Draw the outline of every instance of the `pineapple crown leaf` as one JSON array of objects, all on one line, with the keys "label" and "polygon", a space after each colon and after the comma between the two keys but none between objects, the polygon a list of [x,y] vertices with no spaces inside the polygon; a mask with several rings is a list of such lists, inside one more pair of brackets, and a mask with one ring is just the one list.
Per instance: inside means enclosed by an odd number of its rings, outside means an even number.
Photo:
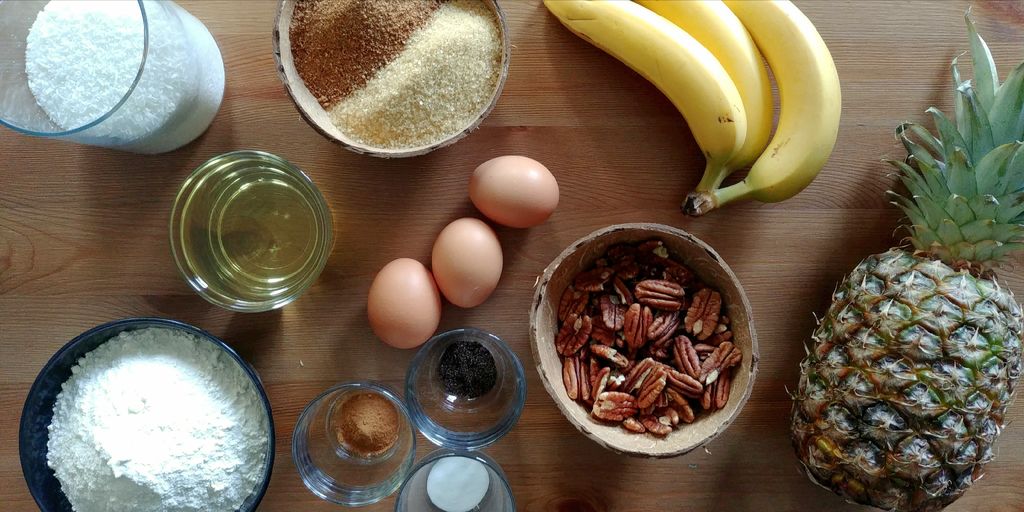
[{"label": "pineapple crown leaf", "polygon": [[997,91],[999,87],[999,81],[993,58],[987,45],[977,32],[975,25],[968,10],[965,16],[970,44],[975,82],[979,101],[986,111],[990,111]]},{"label": "pineapple crown leaf", "polygon": [[896,129],[896,136],[908,153],[905,161],[889,161],[897,170],[900,181],[907,189],[907,194],[890,193],[893,202],[906,214],[911,242],[918,251],[926,252],[950,264],[970,263],[984,271],[1024,245],[1024,68],[1019,64],[1001,85],[990,50],[979,34],[969,12],[964,16],[967,26],[973,77],[966,79],[960,75],[959,57],[953,59],[950,67],[954,83],[954,109],[952,119],[936,107],[926,109],[933,121],[934,132],[917,123],[903,123]]}]

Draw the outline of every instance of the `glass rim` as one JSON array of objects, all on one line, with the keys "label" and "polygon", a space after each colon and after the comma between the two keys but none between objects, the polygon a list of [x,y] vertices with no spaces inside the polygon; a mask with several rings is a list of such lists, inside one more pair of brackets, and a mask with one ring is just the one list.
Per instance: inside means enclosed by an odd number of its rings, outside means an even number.
[{"label": "glass rim", "polygon": [[[311,178],[300,168],[278,155],[259,150],[245,149],[215,155],[195,168],[183,182],[178,191],[171,209],[169,224],[169,239],[172,256],[179,274],[194,292],[212,304],[233,311],[251,313],[263,312],[281,308],[296,300],[313,284],[326,266],[332,251],[334,241],[332,215],[326,199]],[[303,280],[279,296],[261,301],[243,301],[218,293],[210,293],[209,288],[201,286],[196,280],[202,281],[202,277],[192,271],[180,240],[182,226],[180,222],[186,208],[187,199],[194,193],[196,182],[206,173],[216,168],[219,161],[229,157],[236,157],[246,160],[269,160],[280,166],[280,169],[299,181],[313,197],[311,202],[318,231],[325,238],[325,243],[315,249]]]},{"label": "glass rim", "polygon": [[140,82],[145,69],[149,51],[149,38],[150,32],[148,16],[144,4],[144,0],[135,0],[140,10],[143,28],[143,45],[142,56],[138,70],[133,81],[119,101],[106,112],[94,120],[79,127],[66,130],[50,132],[32,130],[17,126],[0,117],[0,124],[17,132],[32,136],[45,137],[62,137],[79,133],[92,128],[107,120],[125,104]]}]

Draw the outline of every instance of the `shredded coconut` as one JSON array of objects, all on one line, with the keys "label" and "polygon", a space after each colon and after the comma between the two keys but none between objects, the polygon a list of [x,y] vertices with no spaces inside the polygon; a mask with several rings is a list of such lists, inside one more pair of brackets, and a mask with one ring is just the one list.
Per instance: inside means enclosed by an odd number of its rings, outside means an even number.
[{"label": "shredded coconut", "polygon": [[56,399],[49,435],[47,458],[75,512],[156,511],[176,512],[181,511],[234,512],[252,492],[263,474],[268,443],[266,413],[249,378],[234,360],[212,344],[184,332],[162,328],[151,328],[122,333],[80,358]]},{"label": "shredded coconut", "polygon": [[[79,128],[97,120],[117,105],[134,83],[145,54],[144,71],[136,87],[122,106],[108,118],[87,131],[92,137],[113,139],[131,149],[143,152],[161,152],[176,148],[194,139],[206,129],[220,105],[224,86],[223,63],[215,41],[198,20],[172,3],[144,0],[146,25],[138,1],[51,0],[38,14],[26,37],[25,70],[29,87],[38,105],[59,128],[66,130]],[[147,41],[144,27],[148,27],[148,50],[144,51]],[[165,140],[152,141],[155,136]]]}]

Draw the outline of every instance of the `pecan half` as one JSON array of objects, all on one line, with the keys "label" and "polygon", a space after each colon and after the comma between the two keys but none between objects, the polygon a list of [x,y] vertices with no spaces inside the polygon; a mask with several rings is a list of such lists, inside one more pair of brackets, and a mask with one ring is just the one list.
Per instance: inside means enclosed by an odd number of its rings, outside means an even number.
[{"label": "pecan half", "polygon": [[680,420],[680,415],[678,411],[670,407],[662,406],[653,411],[655,415],[661,423],[675,426],[679,424]]},{"label": "pecan half", "polygon": [[599,302],[599,306],[603,323],[606,328],[615,331],[623,329],[624,316],[626,311],[626,307],[619,304],[615,304],[610,295],[605,295],[600,297]]},{"label": "pecan half", "polygon": [[667,407],[669,405],[669,401],[668,397],[665,393],[661,393],[658,398],[654,405],[659,408],[663,407]]},{"label": "pecan half", "polygon": [[622,374],[616,371],[612,371],[609,376],[606,391],[619,391],[627,378]]},{"label": "pecan half", "polygon": [[564,322],[570,315],[574,314],[579,315],[583,313],[589,301],[589,293],[577,290],[570,286],[563,293],[560,300],[558,311],[558,319]]},{"label": "pecan half", "polygon": [[694,344],[694,349],[698,356],[702,359],[706,357],[710,354],[714,352],[717,347],[713,345],[702,343]]},{"label": "pecan half", "polygon": [[695,413],[692,408],[688,402],[684,401],[675,403],[672,407],[675,411],[679,413],[679,417],[681,422],[688,423],[692,423],[695,419]]},{"label": "pecan half", "polygon": [[672,432],[672,425],[663,423],[656,417],[653,415],[645,415],[640,418],[640,421],[647,431],[658,436],[664,436]]},{"label": "pecan half", "polygon": [[594,417],[603,420],[620,422],[635,415],[638,411],[634,397],[626,393],[610,391],[605,391],[596,397],[591,413]]},{"label": "pecan half", "polygon": [[[708,338],[707,343],[714,346],[717,346],[726,341],[731,341],[733,337],[732,331],[726,330],[722,332],[718,332],[717,333],[718,329],[715,330],[717,331]],[[719,328],[724,327],[724,324],[719,324]]]},{"label": "pecan half", "polygon": [[678,312],[663,312],[656,315],[647,330],[647,340],[659,340],[671,336],[679,325],[679,316]]},{"label": "pecan half", "polygon": [[692,272],[685,266],[670,259],[664,260],[665,269],[663,272],[665,279],[672,281],[685,286],[693,280],[694,276]]},{"label": "pecan half", "polygon": [[593,340],[603,345],[610,346],[615,345],[618,339],[614,332],[608,329],[601,324],[593,325],[592,330],[590,335]]},{"label": "pecan half", "polygon": [[650,358],[645,358],[632,367],[628,373],[622,389],[627,392],[631,392],[639,388],[643,385],[645,380],[651,373],[656,364],[654,360]]},{"label": "pecan half", "polygon": [[705,386],[699,381],[682,372],[671,369],[668,372],[667,383],[670,388],[676,390],[684,396],[688,396],[694,398],[699,397]]},{"label": "pecan half", "polygon": [[701,365],[701,374],[699,380],[706,385],[714,382],[724,370],[736,365],[742,360],[742,353],[730,342],[724,342],[715,349]]},{"label": "pecan half", "polygon": [[669,338],[651,343],[647,348],[648,356],[661,361],[666,361],[670,359],[670,352],[668,346]]},{"label": "pecan half", "polygon": [[640,273],[640,267],[634,259],[630,258],[621,260],[612,267],[615,272],[616,276],[621,277],[621,279],[633,279]]},{"label": "pecan half", "polygon": [[556,348],[559,353],[564,356],[573,355],[583,347],[589,339],[592,329],[592,322],[589,316],[570,315],[563,324],[556,337]]},{"label": "pecan half", "polygon": [[628,243],[619,243],[609,247],[606,254],[610,258],[614,260],[619,260],[629,258],[635,258],[638,251],[636,247]]},{"label": "pecan half", "polygon": [[649,307],[642,307],[640,304],[636,303],[630,306],[625,315],[624,320],[624,337],[627,347],[633,352],[640,348],[646,341],[646,333],[653,318],[654,317]]},{"label": "pecan half", "polygon": [[670,403],[682,404],[687,402],[687,398],[674,388],[670,386],[665,389],[664,393],[668,398]]},{"label": "pecan half", "polygon": [[591,346],[591,350],[592,354],[610,362],[616,366],[620,367],[625,367],[629,363],[628,359],[612,347],[597,344]]},{"label": "pecan half", "polygon": [[615,276],[613,279],[613,287],[620,298],[622,304],[628,306],[635,302],[633,295],[629,288],[619,276]]},{"label": "pecan half", "polygon": [[731,389],[732,379],[732,371],[725,371],[714,384],[715,389],[714,394],[714,401],[713,405],[716,410],[724,408],[728,401]]},{"label": "pecan half", "polygon": [[652,370],[650,375],[646,378],[638,393],[637,406],[642,409],[648,407],[653,406],[667,385],[667,375],[664,369],[657,367]]},{"label": "pecan half", "polygon": [[596,374],[592,373],[591,375],[592,379],[591,389],[592,393],[591,394],[595,397],[605,391],[608,383],[611,372],[610,368],[605,367],[600,369]]},{"label": "pecan half", "polygon": [[682,286],[671,281],[665,280],[648,279],[638,283],[635,288],[635,294],[637,301],[656,309],[671,311],[678,311],[682,306],[682,298],[684,295],[684,290]]},{"label": "pecan half", "polygon": [[673,360],[677,369],[695,379],[699,378],[701,364],[697,353],[690,339],[684,335],[680,335],[673,339]]},{"label": "pecan half", "polygon": [[718,292],[705,287],[695,294],[692,302],[687,311],[684,322],[685,328],[699,340],[706,340],[714,331],[717,326],[722,305],[721,296]]},{"label": "pecan half", "polygon": [[587,364],[581,361],[579,365],[579,398],[587,403],[592,400],[589,368]]},{"label": "pecan half", "polygon": [[580,273],[576,277],[573,284],[576,289],[591,292],[598,292],[602,290],[605,283],[610,280],[614,273],[611,269],[604,267],[599,267],[592,270]]},{"label": "pecan half", "polygon": [[630,417],[623,420],[622,425],[626,430],[635,433],[641,434],[647,431],[643,424],[635,418]]},{"label": "pecan half", "polygon": [[579,359],[575,357],[568,357],[563,360],[562,379],[567,394],[570,399],[575,400],[579,398],[579,372],[580,366]]},{"label": "pecan half", "polygon": [[705,387],[700,399],[700,403],[702,408],[706,411],[711,411],[714,404],[714,385],[710,385]]}]

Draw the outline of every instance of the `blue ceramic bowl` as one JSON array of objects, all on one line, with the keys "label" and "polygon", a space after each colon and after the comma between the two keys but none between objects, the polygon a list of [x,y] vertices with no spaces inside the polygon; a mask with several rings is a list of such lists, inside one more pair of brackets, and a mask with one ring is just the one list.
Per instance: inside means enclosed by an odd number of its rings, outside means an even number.
[{"label": "blue ceramic bowl", "polygon": [[72,507],[62,491],[53,471],[47,464],[48,426],[51,422],[54,403],[63,383],[71,376],[71,368],[86,354],[122,332],[153,327],[169,328],[186,332],[214,344],[235,360],[250,378],[261,399],[267,415],[268,443],[265,467],[262,479],[254,491],[245,501],[238,511],[247,512],[255,510],[266,492],[273,466],[275,447],[273,421],[270,404],[258,375],[231,347],[208,332],[178,321],[156,318],[131,318],[112,322],[95,327],[79,335],[55,353],[42,369],[30,389],[22,411],[19,434],[19,451],[22,470],[31,494],[42,512],[72,512]]}]

